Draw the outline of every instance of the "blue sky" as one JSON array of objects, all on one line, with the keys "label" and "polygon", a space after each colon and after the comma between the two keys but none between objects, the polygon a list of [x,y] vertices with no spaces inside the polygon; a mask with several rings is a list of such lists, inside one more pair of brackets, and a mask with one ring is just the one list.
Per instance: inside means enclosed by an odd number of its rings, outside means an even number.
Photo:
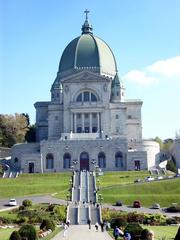
[{"label": "blue sky", "polygon": [[21,112],[29,113],[31,119],[31,123],[35,122],[35,111],[33,104],[37,101],[46,101],[50,100],[50,88],[56,76],[61,55],[67,44],[73,39],[81,34],[81,27],[84,21],[85,17],[83,12],[86,8],[90,10],[89,18],[90,22],[93,26],[93,33],[107,42],[113,51],[116,59],[120,76],[124,83],[126,90],[126,98],[137,99],[141,99],[144,101],[142,110],[143,132],[144,138],[153,138],[158,136],[164,139],[169,137],[174,138],[176,130],[180,129],[180,16],[179,12],[180,6],[180,0],[111,0],[79,0],[75,1],[51,0],[0,0],[0,113],[6,114],[23,113]]}]

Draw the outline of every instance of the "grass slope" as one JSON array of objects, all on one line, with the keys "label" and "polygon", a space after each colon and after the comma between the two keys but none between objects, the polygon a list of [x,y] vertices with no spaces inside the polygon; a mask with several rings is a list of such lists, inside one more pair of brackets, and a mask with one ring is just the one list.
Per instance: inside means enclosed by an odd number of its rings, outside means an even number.
[{"label": "grass slope", "polygon": [[37,195],[53,193],[57,192],[59,197],[63,199],[65,199],[67,193],[69,180],[71,175],[71,173],[49,173],[47,174],[23,174],[18,177],[19,178],[13,179],[0,179],[0,198],[8,198],[20,196]]},{"label": "grass slope", "polygon": [[117,200],[121,200],[127,205],[132,205],[132,202],[137,199],[141,201],[143,206],[152,206],[153,203],[158,202],[162,207],[169,206],[172,202],[176,202],[180,203],[180,179],[172,179],[159,181],[140,183],[133,183],[136,178],[143,178],[148,175],[147,172],[118,172],[114,173],[112,172],[106,174],[106,172],[104,176],[99,177],[100,181],[100,187],[104,200],[104,202],[114,204]]},{"label": "grass slope", "polygon": [[[153,230],[155,234],[155,240],[159,240],[162,239],[166,240],[170,239],[174,239],[175,236],[178,230],[178,226],[148,226],[142,225],[143,228],[146,229],[144,228],[151,230]],[[110,236],[114,237],[113,236],[113,232],[111,229],[109,232]]]}]

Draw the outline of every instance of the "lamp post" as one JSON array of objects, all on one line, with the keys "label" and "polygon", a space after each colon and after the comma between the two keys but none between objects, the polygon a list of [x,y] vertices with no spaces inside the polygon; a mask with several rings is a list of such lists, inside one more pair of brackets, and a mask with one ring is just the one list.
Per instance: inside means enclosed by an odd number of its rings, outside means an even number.
[{"label": "lamp post", "polygon": [[91,161],[92,166],[93,164],[92,170],[95,171],[95,167],[96,161],[97,160],[93,159]]},{"label": "lamp post", "polygon": [[73,188],[72,187],[72,179],[70,179],[69,182],[69,189]]},{"label": "lamp post", "polygon": [[66,195],[67,202],[67,206],[68,206],[69,194]]},{"label": "lamp post", "polygon": [[78,164],[78,160],[74,159],[72,162],[72,168],[71,166],[73,173],[75,169],[76,171],[76,165]]},{"label": "lamp post", "polygon": [[100,181],[101,180],[97,179],[97,191],[101,190],[100,189]]}]

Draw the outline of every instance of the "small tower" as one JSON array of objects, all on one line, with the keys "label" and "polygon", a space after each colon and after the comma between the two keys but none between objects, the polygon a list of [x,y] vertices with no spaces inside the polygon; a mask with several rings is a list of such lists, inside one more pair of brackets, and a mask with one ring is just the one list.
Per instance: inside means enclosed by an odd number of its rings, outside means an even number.
[{"label": "small tower", "polygon": [[57,76],[53,84],[52,83],[51,92],[51,99],[52,103],[60,103],[61,105],[62,101],[62,93],[63,89],[62,88],[62,84],[60,83],[58,73]]},{"label": "small tower", "polygon": [[124,101],[124,90],[125,90],[123,86],[121,86],[118,74],[116,72],[116,74],[113,80],[112,79],[111,92],[111,102],[120,102]]}]

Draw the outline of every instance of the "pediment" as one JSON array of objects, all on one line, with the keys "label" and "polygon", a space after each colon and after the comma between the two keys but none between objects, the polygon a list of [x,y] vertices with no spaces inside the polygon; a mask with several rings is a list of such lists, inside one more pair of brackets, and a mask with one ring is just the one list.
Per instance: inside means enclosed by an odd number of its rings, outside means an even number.
[{"label": "pediment", "polygon": [[72,75],[61,79],[62,84],[63,83],[67,82],[65,83],[74,83],[78,82],[76,83],[83,82],[95,82],[99,81],[104,82],[110,82],[112,79],[108,77],[99,75],[99,74],[94,73],[87,71],[83,71],[78,73],[72,74]]}]

